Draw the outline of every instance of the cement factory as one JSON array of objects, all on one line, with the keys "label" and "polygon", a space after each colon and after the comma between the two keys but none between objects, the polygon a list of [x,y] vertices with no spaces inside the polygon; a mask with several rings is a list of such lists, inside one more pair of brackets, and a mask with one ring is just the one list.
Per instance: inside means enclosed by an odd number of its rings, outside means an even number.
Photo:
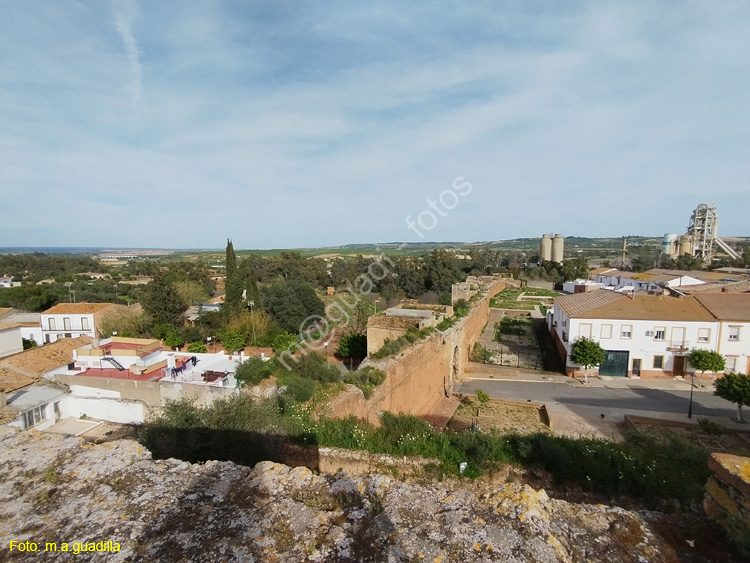
[{"label": "cement factory", "polygon": [[682,235],[671,233],[665,234],[662,244],[662,257],[675,259],[684,254],[688,254],[701,259],[709,265],[712,261],[718,248],[734,259],[740,258],[739,254],[726,244],[718,235],[718,214],[714,205],[702,203],[698,205],[692,214],[686,234]]}]

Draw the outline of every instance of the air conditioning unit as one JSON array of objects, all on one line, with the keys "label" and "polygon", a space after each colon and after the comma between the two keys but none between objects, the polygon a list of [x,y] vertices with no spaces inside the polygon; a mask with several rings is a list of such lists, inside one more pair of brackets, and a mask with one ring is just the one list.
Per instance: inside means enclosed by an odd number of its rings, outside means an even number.
[{"label": "air conditioning unit", "polygon": [[655,332],[653,331],[646,331],[645,335],[648,336],[654,336],[655,334]]}]

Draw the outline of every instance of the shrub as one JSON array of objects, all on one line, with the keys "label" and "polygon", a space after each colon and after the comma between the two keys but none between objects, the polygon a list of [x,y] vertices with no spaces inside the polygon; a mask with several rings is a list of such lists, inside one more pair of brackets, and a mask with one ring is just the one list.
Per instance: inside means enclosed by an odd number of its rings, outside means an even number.
[{"label": "shrub", "polygon": [[193,342],[188,345],[187,350],[190,353],[206,353],[207,351],[206,345],[202,342]]},{"label": "shrub", "polygon": [[175,331],[167,335],[164,341],[165,345],[171,347],[179,347],[183,345],[184,341],[182,337],[179,333]]},{"label": "shrub", "polygon": [[707,418],[698,418],[697,421],[699,426],[702,431],[708,435],[715,436],[721,435],[725,433],[727,429],[723,426]]},{"label": "shrub", "polygon": [[246,346],[247,340],[246,336],[240,332],[225,332],[222,338],[222,343],[225,349],[230,352],[243,350]]},{"label": "shrub", "polygon": [[471,308],[471,304],[464,299],[459,299],[454,306],[454,315],[458,318],[464,317],[470,312]]},{"label": "shrub", "polygon": [[237,366],[235,370],[235,377],[239,387],[248,384],[256,385],[273,374],[276,367],[273,361],[265,361],[256,357],[252,357],[242,362],[237,362]]},{"label": "shrub", "polygon": [[448,329],[455,324],[455,321],[451,318],[444,318],[441,322],[437,324],[436,329],[440,331],[444,331]]}]

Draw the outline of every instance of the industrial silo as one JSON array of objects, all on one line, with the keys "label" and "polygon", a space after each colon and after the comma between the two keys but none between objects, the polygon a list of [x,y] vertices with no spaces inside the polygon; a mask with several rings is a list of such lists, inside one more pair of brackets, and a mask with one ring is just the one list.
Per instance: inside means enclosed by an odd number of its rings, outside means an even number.
[{"label": "industrial silo", "polygon": [[552,247],[551,260],[554,262],[561,263],[563,260],[564,246],[564,236],[561,234],[555,234],[554,238],[552,241]]},{"label": "industrial silo", "polygon": [[673,233],[669,233],[664,235],[662,246],[662,254],[671,258],[675,258],[677,255],[677,243],[678,235]]},{"label": "industrial silo", "polygon": [[682,255],[686,254],[693,255],[693,239],[692,235],[683,235],[679,240],[679,250],[678,255]]},{"label": "industrial silo", "polygon": [[539,262],[550,261],[552,256],[552,242],[551,235],[545,233],[542,238],[540,243],[540,247]]}]

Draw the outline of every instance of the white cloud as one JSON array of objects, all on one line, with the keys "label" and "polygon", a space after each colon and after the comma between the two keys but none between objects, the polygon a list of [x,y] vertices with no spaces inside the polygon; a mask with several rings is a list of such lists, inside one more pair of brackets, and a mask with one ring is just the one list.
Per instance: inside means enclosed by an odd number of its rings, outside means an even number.
[{"label": "white cloud", "polygon": [[142,71],[140,59],[140,54],[133,29],[135,24],[139,17],[139,10],[137,0],[112,0],[112,4],[115,26],[122,39],[129,64],[130,70],[130,82],[128,88],[132,105],[137,106],[141,99],[142,91]]}]

